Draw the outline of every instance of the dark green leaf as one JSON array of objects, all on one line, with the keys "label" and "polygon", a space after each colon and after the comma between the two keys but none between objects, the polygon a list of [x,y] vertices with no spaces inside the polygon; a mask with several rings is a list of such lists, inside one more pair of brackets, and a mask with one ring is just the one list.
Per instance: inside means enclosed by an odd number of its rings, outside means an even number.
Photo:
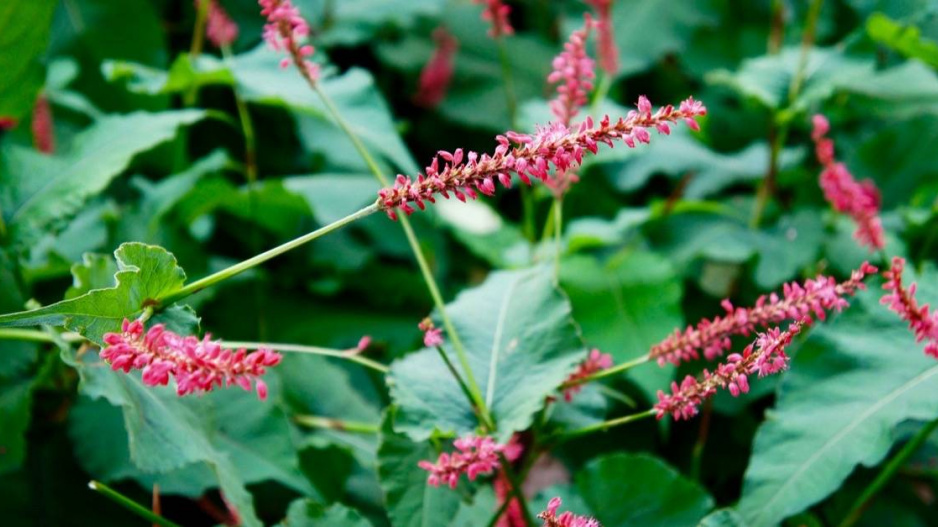
[{"label": "dark green leaf", "polygon": [[45,72],[40,61],[45,53],[48,44],[50,32],[50,24],[57,2],[53,0],[35,0],[23,2],[5,2],[0,8],[0,28],[5,28],[0,34],[0,49],[5,50],[0,57],[0,70],[3,74],[0,78],[0,117],[10,117],[16,119],[26,119],[31,112],[36,97],[44,81]]}]

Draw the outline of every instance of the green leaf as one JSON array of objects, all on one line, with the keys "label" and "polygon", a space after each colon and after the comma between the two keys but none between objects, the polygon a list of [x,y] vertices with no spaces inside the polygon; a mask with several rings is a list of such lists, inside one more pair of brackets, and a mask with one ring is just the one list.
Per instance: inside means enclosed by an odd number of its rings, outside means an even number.
[{"label": "green leaf", "polygon": [[938,42],[923,38],[918,27],[903,25],[881,13],[875,13],[866,20],[866,30],[870,38],[894,50],[907,57],[914,58],[922,61],[934,68],[938,69]]},{"label": "green leaf", "polygon": [[329,15],[332,19],[321,36],[322,41],[328,45],[351,46],[362,44],[370,44],[372,39],[377,39],[384,31],[405,31],[411,28],[419,18],[436,18],[446,3],[446,0],[426,0],[419,2],[389,2],[385,0],[347,0],[330,7]]},{"label": "green leaf", "polygon": [[107,60],[102,63],[102,74],[110,82],[125,81],[127,89],[133,92],[151,95],[180,93],[214,84],[233,84],[233,77],[224,67],[223,63],[211,56],[205,55],[201,56],[194,62],[188,54],[183,53],[178,56],[167,71],[130,61],[114,60]]},{"label": "green leaf", "polygon": [[33,381],[28,378],[13,380],[0,380],[0,421],[3,425],[0,429],[0,474],[7,473],[20,467],[25,459],[27,446],[25,434],[29,426],[33,399],[32,395]]},{"label": "green leaf", "polygon": [[119,331],[123,320],[135,318],[146,307],[157,303],[158,299],[174,292],[181,288],[186,278],[185,273],[177,264],[174,256],[163,248],[137,243],[124,243],[115,252],[118,271],[114,276],[117,285],[110,288],[91,290],[83,295],[34,310],[15,313],[0,316],[0,327],[31,326],[45,324],[64,327],[77,332],[89,339],[100,344],[105,333]]},{"label": "green leaf", "polygon": [[13,243],[24,245],[32,243],[48,230],[56,228],[80,210],[86,201],[100,192],[129,165],[134,156],[174,137],[179,126],[191,124],[203,118],[205,112],[194,110],[157,113],[137,112],[125,115],[104,117],[76,137],[65,154],[61,156],[49,157],[25,148],[8,145],[0,147],[0,207]]},{"label": "green leaf", "polygon": [[365,519],[356,511],[338,503],[326,507],[306,498],[302,498],[292,502],[289,507],[286,518],[278,525],[285,527],[372,527],[371,523]]},{"label": "green leaf", "polygon": [[392,427],[393,410],[387,412],[382,425],[378,455],[378,474],[385,497],[389,516],[394,527],[416,527],[448,525],[460,506],[460,493],[446,486],[434,487],[427,483],[428,472],[418,467],[418,462],[425,460],[435,461],[438,454],[427,441],[415,442],[402,434],[395,433]]},{"label": "green leaf", "polygon": [[113,287],[115,283],[115,275],[119,270],[116,260],[109,255],[87,253],[82,256],[82,262],[74,264],[71,269],[74,284],[65,292],[65,300],[73,299],[86,294],[96,289],[104,289]]},{"label": "green leaf", "polygon": [[304,198],[312,210],[313,214],[320,223],[327,224],[336,221],[375,200],[380,187],[374,177],[369,174],[317,174],[313,176],[300,176],[286,177],[282,179],[284,188]]},{"label": "green leaf", "polygon": [[30,113],[37,95],[44,82],[45,72],[40,61],[48,45],[52,15],[58,2],[51,0],[36,0],[24,2],[5,2],[0,8],[0,27],[5,28],[0,34],[0,49],[5,50],[0,56],[0,70],[3,74],[0,78],[0,117],[11,117],[15,119],[22,119]]},{"label": "green leaf", "polygon": [[[497,425],[499,440],[507,440],[512,433],[528,427],[547,396],[553,393],[586,355],[572,319],[570,305],[565,296],[552,285],[550,270],[544,266],[525,270],[494,272],[481,285],[463,292],[446,309],[466,349],[469,363],[484,399]],[[399,408],[394,425],[395,429],[416,440],[426,439],[436,430],[451,433],[464,434],[473,431],[478,423],[472,408],[435,349],[425,348],[393,363],[389,378],[391,396]],[[448,342],[444,346],[458,371],[462,371]]]},{"label": "green leaf", "polygon": [[695,525],[713,508],[713,499],[696,483],[683,477],[675,470],[657,458],[644,454],[617,453],[593,460],[576,476],[576,487],[604,527],[625,527],[635,525],[646,527],[684,525]]},{"label": "green leaf", "polygon": [[[938,416],[938,401],[934,396],[934,382],[938,375],[938,365],[924,354],[902,321],[877,304],[878,290],[861,294],[847,314],[815,329],[809,339],[799,350],[779,387],[775,407],[757,433],[738,508],[748,524],[755,527],[773,525],[817,502],[838,488],[858,464],[873,466],[882,460],[895,440],[895,426],[908,419],[930,420]],[[919,283],[933,289],[937,276],[931,271]],[[920,290],[923,302],[933,297]]]},{"label": "green leaf", "polygon": [[531,245],[517,226],[505,220],[487,204],[477,201],[458,202],[454,200],[445,200],[436,204],[434,208],[440,221],[449,228],[454,237],[468,248],[472,253],[499,268],[510,268],[525,267],[531,264],[532,254]]},{"label": "green leaf", "polygon": [[719,509],[709,514],[698,523],[696,527],[747,527],[747,525],[734,509]]}]

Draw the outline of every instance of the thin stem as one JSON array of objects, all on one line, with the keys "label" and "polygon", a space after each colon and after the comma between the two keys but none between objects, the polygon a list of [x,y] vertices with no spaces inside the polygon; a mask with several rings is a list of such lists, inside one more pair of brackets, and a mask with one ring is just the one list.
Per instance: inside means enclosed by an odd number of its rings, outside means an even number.
[{"label": "thin stem", "polygon": [[560,263],[562,254],[562,220],[563,200],[561,196],[554,200],[554,204],[553,208],[555,225],[554,230],[555,256],[553,270],[553,279],[555,285],[559,284]]},{"label": "thin stem", "polygon": [[599,83],[594,91],[593,98],[590,104],[590,112],[594,115],[598,115],[600,107],[602,103],[608,94],[613,82],[613,76],[604,72],[600,76]]},{"label": "thin stem", "polygon": [[238,349],[242,348],[254,350],[262,348],[267,348],[282,352],[293,353],[309,354],[332,357],[348,360],[369,368],[384,374],[389,372],[388,366],[374,360],[359,355],[357,349],[343,350],[294,344],[268,343],[259,342],[231,341],[221,341],[222,346]]},{"label": "thin stem", "polygon": [[886,465],[882,470],[855,501],[850,511],[841,523],[839,527],[849,527],[853,525],[859,520],[871,501],[880,490],[889,482],[899,469],[903,466],[910,456],[916,452],[938,427],[938,418],[925,425]]},{"label": "thin stem", "polygon": [[767,49],[769,54],[776,54],[781,50],[781,46],[784,38],[785,22],[785,4],[784,0],[772,0],[771,9],[770,31],[768,41]]},{"label": "thin stem", "polygon": [[6,236],[7,230],[6,224],[3,218],[3,215],[2,208],[0,208],[0,243],[4,240]]},{"label": "thin stem", "polygon": [[809,54],[814,42],[816,27],[822,5],[824,0],[812,0],[806,19],[805,28],[802,38],[800,54],[798,66],[789,88],[789,96],[788,101],[790,105],[794,103],[802,87]]},{"label": "thin stem", "polygon": [[601,423],[562,433],[558,436],[558,441],[564,442],[579,437],[600,431],[605,432],[611,428],[649,417],[656,415],[657,411],[653,408],[646,411],[617,418],[605,421]]},{"label": "thin stem", "polygon": [[[205,28],[209,6],[209,0],[198,0],[196,8],[196,19],[189,51],[189,56],[190,60],[195,61],[201,53],[204,45]],[[186,91],[184,98],[184,105],[187,107],[194,105],[198,88],[196,83]]]},{"label": "thin stem", "polygon": [[591,375],[572,380],[561,385],[561,389],[567,388],[591,382],[604,378],[619,374],[633,367],[649,362],[650,355],[644,355],[635,359],[597,372]]},{"label": "thin stem", "polygon": [[517,101],[514,86],[514,82],[511,65],[509,59],[506,45],[503,37],[497,37],[496,40],[504,84],[506,101],[509,119],[512,128],[517,127]]},{"label": "thin stem", "polygon": [[691,473],[691,478],[700,482],[700,474],[705,446],[708,439],[713,410],[713,399],[709,398],[706,402],[699,422],[700,422],[697,441],[696,441],[692,450]]},{"label": "thin stem", "polygon": [[[435,346],[435,348],[450,372],[456,380],[460,387],[462,392],[473,406],[475,409],[475,400],[471,392],[466,384],[455,368],[452,362],[446,354],[445,350],[440,346]],[[476,410],[478,412],[477,407]]]},{"label": "thin stem", "polygon": [[329,429],[350,432],[354,432],[368,434],[377,434],[379,431],[379,426],[374,424],[359,422],[341,420],[327,417],[310,415],[293,415],[294,421],[301,425],[311,428]]},{"label": "thin stem", "polygon": [[256,266],[311,241],[337,230],[342,227],[377,211],[379,206],[376,202],[330,224],[271,249],[192,283],[173,293],[159,299],[160,305],[165,306],[169,305]]},{"label": "thin stem", "polygon": [[158,515],[106,485],[102,483],[93,480],[88,483],[90,488],[139,516],[154,524],[166,527],[182,527],[177,524]]},{"label": "thin stem", "polygon": [[522,482],[515,474],[507,458],[502,451],[498,453],[502,466],[502,471],[510,483],[511,491],[506,499],[506,503],[512,501],[512,495],[518,503],[521,509],[525,523],[529,525],[534,525],[531,521],[532,517],[522,490]]},{"label": "thin stem", "polygon": [[338,108],[317,82],[308,77],[306,77],[310,85],[320,98],[328,111],[334,119],[336,123],[349,139],[370,170],[382,186],[387,187],[390,183],[375,160],[356,133],[353,131],[348,123],[341,114]]}]

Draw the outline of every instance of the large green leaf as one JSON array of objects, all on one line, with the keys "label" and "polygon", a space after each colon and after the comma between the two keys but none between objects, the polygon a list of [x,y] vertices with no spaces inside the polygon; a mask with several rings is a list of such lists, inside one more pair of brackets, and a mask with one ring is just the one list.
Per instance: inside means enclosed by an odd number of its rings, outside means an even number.
[{"label": "large green leaf", "polygon": [[289,507],[286,518],[278,525],[282,527],[372,527],[371,523],[362,517],[357,511],[339,503],[333,504],[327,507],[304,498],[292,502]]},{"label": "large green leaf", "polygon": [[392,427],[392,412],[388,412],[382,426],[378,456],[378,473],[385,496],[389,516],[394,527],[423,527],[448,525],[459,507],[460,501],[460,493],[445,486],[435,487],[427,484],[428,472],[418,467],[418,462],[425,460],[434,460],[438,454],[428,441],[414,442],[403,434],[395,433]]},{"label": "large green leaf", "polygon": [[44,54],[49,40],[51,19],[57,2],[53,0],[35,0],[23,2],[5,2],[0,8],[0,48],[5,51],[0,55],[0,70],[3,74],[0,78],[0,117],[24,118],[32,109],[36,96],[43,84],[45,73],[40,60]]},{"label": "large green leaf", "polygon": [[903,25],[881,13],[875,13],[866,20],[866,31],[872,39],[908,57],[920,60],[928,64],[934,68],[938,68],[938,42],[922,37],[920,30],[916,27]]},{"label": "large green leaf", "polygon": [[[757,433],[738,508],[749,524],[755,527],[773,525],[815,503],[837,489],[858,464],[873,466],[882,460],[895,440],[895,426],[908,419],[930,420],[938,416],[938,400],[934,395],[938,364],[924,355],[903,323],[876,303],[879,292],[871,291],[862,295],[846,315],[816,329],[792,362],[790,371],[780,383],[775,407]],[[921,285],[933,286],[937,276],[933,272],[922,277]]]},{"label": "large green leaf", "polygon": [[638,525],[645,527],[688,525],[693,525],[704,517],[713,506],[713,499],[696,483],[683,477],[675,470],[657,458],[644,454],[617,453],[593,460],[576,477],[576,488],[604,527],[624,527]]},{"label": "large green leaf", "polygon": [[746,527],[745,523],[735,510],[731,509],[719,509],[709,514],[698,523],[697,527]]},{"label": "large green leaf", "polygon": [[174,137],[178,127],[196,122],[204,117],[204,112],[195,110],[157,113],[136,112],[131,114],[104,117],[74,139],[66,153],[61,156],[49,157],[24,148],[7,145],[0,148],[0,209],[12,240],[21,244],[32,243],[48,230],[56,227],[79,211],[86,201],[100,192],[129,165],[134,156]]},{"label": "large green leaf", "polygon": [[137,243],[124,243],[114,252],[119,272],[115,273],[116,287],[92,290],[80,296],[37,309],[4,315],[0,315],[0,327],[31,326],[43,324],[62,326],[79,333],[94,342],[101,343],[104,333],[118,331],[123,320],[135,318],[148,306],[153,305],[161,298],[180,289],[186,278],[185,273],[177,264],[174,256],[163,248]]},{"label": "large green leaf", "polygon": [[[527,428],[545,400],[573,370],[576,363],[586,356],[571,314],[571,308],[565,296],[552,285],[549,267],[538,267],[526,270],[493,272],[482,285],[463,292],[446,308],[466,349],[469,365],[498,428],[498,436],[505,441],[514,432]],[[425,348],[393,363],[389,379],[392,399],[400,407],[393,427],[418,441],[428,438],[435,429],[450,433],[465,434],[475,429],[478,423],[472,408],[435,349]],[[459,372],[460,368],[451,346],[447,342],[444,346]]]}]

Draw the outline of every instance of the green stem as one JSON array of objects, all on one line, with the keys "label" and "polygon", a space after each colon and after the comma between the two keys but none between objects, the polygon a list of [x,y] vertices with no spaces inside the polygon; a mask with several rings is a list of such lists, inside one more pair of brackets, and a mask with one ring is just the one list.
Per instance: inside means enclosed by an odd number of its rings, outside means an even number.
[{"label": "green stem", "polygon": [[591,375],[574,380],[564,384],[560,387],[563,389],[587,383],[601,379],[619,374],[631,368],[648,362],[650,359],[650,355],[644,355],[635,359],[597,372]]},{"label": "green stem", "polygon": [[[31,329],[9,328],[2,328],[0,331],[0,340],[18,340],[34,342],[52,343],[56,341],[55,337],[44,331]],[[61,333],[58,337],[63,339],[67,342],[79,342],[85,339],[77,333]]]},{"label": "green stem", "polygon": [[220,342],[224,346],[237,349],[242,348],[254,350],[264,348],[272,349],[280,352],[309,354],[332,357],[348,360],[369,368],[384,374],[389,372],[388,366],[358,354],[358,350],[354,349],[348,350],[341,350],[311,346],[292,344],[234,341],[226,341]]},{"label": "green stem", "polygon": [[516,475],[504,453],[500,452],[498,453],[502,466],[502,470],[508,480],[512,490],[506,498],[506,502],[511,502],[513,496],[521,508],[525,523],[529,525],[535,525],[532,521],[532,517],[525,498],[522,487],[522,481]]},{"label": "green stem", "polygon": [[96,481],[89,481],[89,488],[97,492],[148,521],[156,525],[167,527],[181,527],[179,525],[156,514],[104,484]]},{"label": "green stem", "polygon": [[201,279],[191,283],[179,290],[162,298],[158,299],[161,306],[167,306],[171,304],[263,263],[273,258],[334,231],[357,220],[367,216],[379,210],[378,204],[374,203],[330,224],[304,235]]},{"label": "green stem", "polygon": [[506,45],[503,37],[498,37],[496,40],[504,84],[506,101],[509,119],[512,128],[517,128],[517,100],[514,87],[514,82],[511,65],[509,59]]},{"label": "green stem", "polygon": [[[189,57],[191,61],[195,62],[202,51],[204,45],[205,27],[209,6],[209,0],[200,0],[197,2],[196,15],[196,19],[189,51]],[[198,89],[196,82],[185,94],[183,100],[186,107],[192,106],[195,102]]]},{"label": "green stem", "polygon": [[889,482],[899,469],[903,466],[910,456],[916,452],[938,427],[938,418],[925,425],[886,465],[882,470],[855,501],[850,511],[841,523],[839,527],[849,527],[855,524],[861,517],[869,503],[882,488]]},{"label": "green stem", "polygon": [[554,210],[554,221],[555,225],[554,230],[555,256],[553,270],[553,278],[555,286],[559,284],[560,265],[562,253],[562,219],[563,201],[561,196],[554,200],[553,212]]},{"label": "green stem", "polygon": [[604,432],[611,428],[649,417],[656,415],[657,411],[653,408],[646,411],[609,420],[596,424],[566,432],[560,434],[557,439],[562,442],[600,431]]},{"label": "green stem", "polygon": [[[463,380],[461,376],[455,368],[452,362],[446,354],[445,350],[440,346],[435,346],[435,348],[450,372],[456,380],[460,387],[462,392],[467,398],[471,404],[475,407],[475,399],[471,391]],[[477,413],[478,409],[476,409]]]},{"label": "green stem", "polygon": [[598,115],[600,106],[611,88],[613,81],[613,77],[607,73],[603,72],[600,77],[599,83],[593,95],[593,98],[590,104],[590,113],[594,115]]},{"label": "green stem", "polygon": [[342,431],[353,432],[368,434],[377,434],[380,426],[361,422],[347,421],[320,416],[306,415],[296,415],[292,418],[299,424],[311,428],[329,429]]}]

